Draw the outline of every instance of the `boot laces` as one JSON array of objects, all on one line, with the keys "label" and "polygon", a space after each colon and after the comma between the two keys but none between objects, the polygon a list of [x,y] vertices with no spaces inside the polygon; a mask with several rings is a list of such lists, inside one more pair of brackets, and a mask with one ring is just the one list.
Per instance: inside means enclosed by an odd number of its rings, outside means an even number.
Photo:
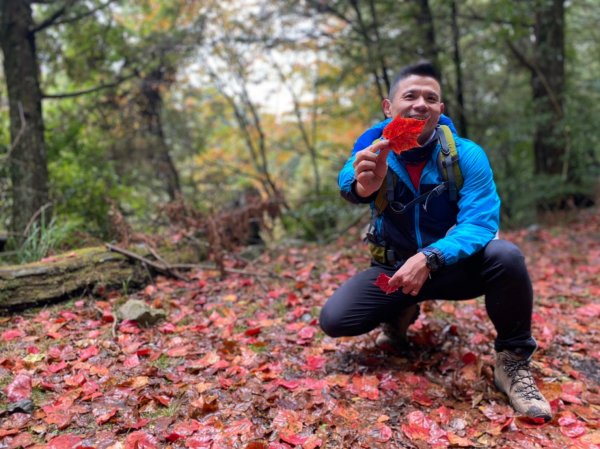
[{"label": "boot laces", "polygon": [[504,362],[504,368],[511,381],[511,390],[516,384],[515,392],[525,399],[528,400],[541,400],[543,399],[535,382],[529,368],[529,360],[516,360],[506,359]]}]

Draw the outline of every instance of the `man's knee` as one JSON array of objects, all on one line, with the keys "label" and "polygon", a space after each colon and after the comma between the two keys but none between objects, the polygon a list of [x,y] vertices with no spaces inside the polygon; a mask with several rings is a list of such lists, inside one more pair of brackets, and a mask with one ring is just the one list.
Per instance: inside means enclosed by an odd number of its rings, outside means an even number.
[{"label": "man's knee", "polygon": [[332,316],[331,307],[328,307],[327,302],[321,310],[319,318],[319,324],[324,333],[331,337],[337,337],[341,336],[339,333],[339,326],[336,326],[337,320]]},{"label": "man's knee", "polygon": [[525,272],[527,271],[524,257],[522,252],[514,243],[504,240],[492,240],[487,246],[485,250],[485,256],[487,260],[491,262],[491,266],[500,267],[508,273],[515,274]]}]

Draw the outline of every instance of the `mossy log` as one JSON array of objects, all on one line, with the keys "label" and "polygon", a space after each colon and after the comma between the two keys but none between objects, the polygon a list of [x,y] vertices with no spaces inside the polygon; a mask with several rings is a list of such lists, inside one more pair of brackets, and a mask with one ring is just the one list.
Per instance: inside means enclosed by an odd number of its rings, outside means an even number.
[{"label": "mossy log", "polygon": [[49,260],[20,265],[0,267],[0,310],[13,310],[60,300],[100,286],[108,288],[121,287],[126,283],[130,285],[139,285],[149,280],[148,271],[140,264],[123,255],[110,251],[105,246],[82,249],[53,257]]}]

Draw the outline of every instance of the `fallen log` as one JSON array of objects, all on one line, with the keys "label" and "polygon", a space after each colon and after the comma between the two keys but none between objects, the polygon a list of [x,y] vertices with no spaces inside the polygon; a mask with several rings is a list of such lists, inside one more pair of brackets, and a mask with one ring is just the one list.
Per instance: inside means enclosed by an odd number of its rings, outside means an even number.
[{"label": "fallen log", "polygon": [[43,261],[21,265],[7,266],[0,267],[0,310],[14,310],[55,301],[77,295],[101,286],[108,288],[121,287],[125,284],[132,286],[140,285],[150,281],[148,269],[130,258],[112,251],[103,246],[82,249],[48,258]]}]

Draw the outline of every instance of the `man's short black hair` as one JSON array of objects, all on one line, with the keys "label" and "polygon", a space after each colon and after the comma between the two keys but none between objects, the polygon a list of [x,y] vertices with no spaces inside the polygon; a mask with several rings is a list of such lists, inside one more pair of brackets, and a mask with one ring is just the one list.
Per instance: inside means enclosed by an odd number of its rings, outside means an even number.
[{"label": "man's short black hair", "polygon": [[441,85],[441,79],[439,73],[435,67],[430,61],[423,60],[414,64],[405,66],[399,71],[390,87],[388,98],[392,101],[399,83],[404,79],[414,75],[433,78]]}]

